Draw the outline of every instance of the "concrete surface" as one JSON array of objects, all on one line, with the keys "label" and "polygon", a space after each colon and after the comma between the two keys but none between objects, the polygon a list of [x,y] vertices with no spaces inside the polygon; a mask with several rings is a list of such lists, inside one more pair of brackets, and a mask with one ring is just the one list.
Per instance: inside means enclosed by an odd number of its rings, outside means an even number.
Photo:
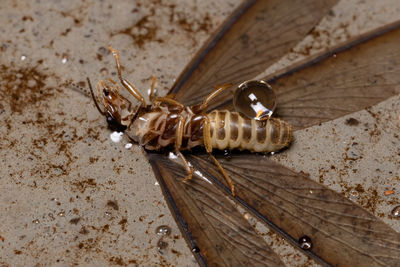
[{"label": "concrete surface", "polygon": [[[170,213],[148,163],[137,146],[126,148],[129,141],[124,138],[118,143],[112,142],[104,121],[89,98],[70,83],[86,88],[85,78],[89,76],[93,83],[107,76],[115,77],[114,61],[106,48],[110,44],[120,51],[125,74],[144,93],[149,89],[151,74],[159,77],[158,90],[160,94],[166,93],[176,78],[209,35],[240,2],[236,0],[210,1],[156,0],[144,1],[16,1],[3,0],[0,9],[0,161],[0,266],[92,266],[96,265],[167,266],[197,266]],[[400,221],[390,217],[390,210],[399,203],[400,160],[399,156],[400,96],[396,96],[369,109],[296,133],[294,145],[288,150],[275,156],[277,160],[296,170],[310,173],[311,177],[359,203],[393,227],[396,231],[400,231]],[[328,33],[316,38],[310,35],[289,54],[265,72],[272,72],[304,57],[305,51],[315,52],[365,31],[391,22],[399,18],[400,2],[396,0],[351,0],[340,2],[316,29]],[[315,264],[245,213],[245,217],[252,221],[260,232],[289,265],[307,265]],[[162,239],[169,245],[160,252],[156,248],[160,236],[155,232],[159,225],[171,226],[171,234]],[[362,122],[356,128],[345,123],[350,117]],[[351,162],[345,160],[345,153],[360,156]],[[369,130],[380,132],[379,137],[371,137]],[[393,194],[385,196],[386,190],[394,190]],[[355,174],[350,169],[360,170]]]}]

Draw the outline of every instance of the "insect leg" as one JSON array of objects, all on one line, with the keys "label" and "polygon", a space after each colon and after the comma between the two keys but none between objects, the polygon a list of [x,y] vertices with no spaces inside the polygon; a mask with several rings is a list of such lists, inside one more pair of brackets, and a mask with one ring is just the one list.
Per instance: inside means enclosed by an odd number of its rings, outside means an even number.
[{"label": "insect leg", "polygon": [[179,116],[179,120],[177,126],[175,134],[175,150],[178,151],[180,150],[182,143],[184,129],[185,119],[183,116]]},{"label": "insect leg", "polygon": [[155,85],[157,81],[157,78],[154,76],[152,76],[152,80],[151,87],[149,95],[149,98],[150,102],[153,102],[154,98],[154,95]]},{"label": "insect leg", "polygon": [[219,86],[215,86],[215,90],[206,97],[201,105],[200,109],[205,113],[208,106],[208,103],[219,94],[221,93],[232,86],[232,83],[228,83],[228,84],[221,85]]},{"label": "insect leg", "polygon": [[184,105],[179,102],[176,100],[169,97],[157,97],[154,101],[154,103],[158,104],[163,102],[167,103],[171,105],[178,106],[182,109],[184,109]]},{"label": "insect leg", "polygon": [[89,77],[87,77],[87,80],[89,87],[91,95],[96,107],[100,113],[101,114],[104,116],[107,114],[102,110],[101,109],[98,103],[98,98],[97,96],[95,97],[92,87]]},{"label": "insect leg", "polygon": [[181,159],[188,174],[187,177],[182,181],[185,182],[189,180],[192,179],[193,169],[188,163],[186,159],[180,151],[176,151],[177,154]]},{"label": "insect leg", "polygon": [[119,55],[118,51],[114,49],[110,46],[109,49],[112,53],[115,59],[116,63],[117,70],[118,72],[118,76],[122,85],[127,89],[130,94],[134,96],[137,100],[141,102],[143,106],[146,106],[146,103],[144,98],[139,92],[129,81],[122,77],[121,72],[121,66],[120,62]]},{"label": "insect leg", "polygon": [[181,159],[183,163],[188,175],[187,176],[183,181],[184,183],[192,178],[193,168],[190,166],[189,165],[187,161],[183,155],[180,151],[180,150],[182,143],[183,134],[184,130],[185,118],[181,116],[180,115],[179,119],[175,134],[175,148],[176,152]]},{"label": "insect leg", "polygon": [[229,185],[231,190],[232,196],[235,196],[235,188],[233,182],[217,159],[212,155],[212,148],[210,132],[210,123],[209,119],[206,115],[204,119],[203,134],[204,144],[207,152],[208,152],[210,157],[211,157],[226,181]]}]

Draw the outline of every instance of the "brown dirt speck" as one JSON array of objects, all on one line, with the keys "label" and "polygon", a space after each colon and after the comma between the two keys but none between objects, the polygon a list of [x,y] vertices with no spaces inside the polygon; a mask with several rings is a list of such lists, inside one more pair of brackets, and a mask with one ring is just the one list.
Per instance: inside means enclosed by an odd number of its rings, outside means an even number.
[{"label": "brown dirt speck", "polygon": [[121,225],[121,229],[124,231],[126,231],[126,227],[127,223],[128,222],[126,218],[124,218],[117,224]]},{"label": "brown dirt speck", "polygon": [[71,224],[76,224],[74,225],[78,224],[81,219],[80,217],[75,217],[77,218],[74,218],[69,221]]},{"label": "brown dirt speck", "polygon": [[356,119],[354,118],[350,118],[346,120],[345,124],[351,126],[355,126],[359,125],[360,122]]},{"label": "brown dirt speck", "polygon": [[120,257],[111,257],[109,260],[111,263],[122,266],[127,266],[127,264],[123,261],[122,257],[118,256]]},{"label": "brown dirt speck", "polygon": [[82,226],[81,231],[80,229],[79,233],[85,235],[89,233],[89,232],[85,226]]},{"label": "brown dirt speck", "polygon": [[117,201],[116,200],[112,201],[113,200],[108,200],[107,202],[107,206],[108,206],[114,209],[115,210],[119,210],[119,206]]},{"label": "brown dirt speck", "polygon": [[55,91],[45,85],[48,75],[41,72],[36,67],[26,67],[18,68],[11,64],[11,66],[0,65],[0,100],[2,103],[6,103],[10,106],[11,112],[16,112],[20,114],[28,107],[37,105],[39,102],[43,102],[50,97],[54,95]]}]

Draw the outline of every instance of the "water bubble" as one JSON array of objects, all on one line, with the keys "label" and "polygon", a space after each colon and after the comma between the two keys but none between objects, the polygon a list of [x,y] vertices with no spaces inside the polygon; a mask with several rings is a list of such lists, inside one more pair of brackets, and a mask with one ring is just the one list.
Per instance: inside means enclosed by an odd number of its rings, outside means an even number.
[{"label": "water bubble", "polygon": [[156,233],[157,235],[166,236],[170,235],[171,231],[171,228],[169,226],[165,225],[161,225],[156,228]]},{"label": "water bubble", "polygon": [[68,55],[67,54],[63,54],[62,57],[61,63],[64,64],[68,61]]},{"label": "water bubble", "polygon": [[351,198],[358,199],[359,197],[359,192],[357,190],[353,189],[349,192]]},{"label": "water bubble", "polygon": [[391,212],[391,214],[393,217],[394,218],[400,218],[400,205],[399,205],[395,207],[394,207]]},{"label": "water bubble", "polygon": [[267,120],[273,113],[275,109],[276,105],[276,97],[275,93],[269,84],[263,81],[253,80],[251,81],[247,81],[239,85],[235,92],[233,100],[233,104],[236,111],[249,118],[257,120]]},{"label": "water bubble", "polygon": [[225,149],[223,152],[226,159],[231,159],[232,158],[232,154],[230,149]]},{"label": "water bubble", "polygon": [[299,240],[300,247],[305,250],[310,250],[312,247],[312,243],[311,239],[307,236],[302,236]]}]

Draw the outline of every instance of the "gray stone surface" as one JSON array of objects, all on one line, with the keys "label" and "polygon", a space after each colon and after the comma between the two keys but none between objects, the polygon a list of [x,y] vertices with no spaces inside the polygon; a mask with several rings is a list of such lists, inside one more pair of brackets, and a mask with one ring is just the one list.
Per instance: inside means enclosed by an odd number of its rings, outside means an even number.
[{"label": "gray stone surface", "polygon": [[[0,266],[103,266],[107,265],[172,266],[197,266],[170,213],[148,163],[138,146],[125,147],[130,141],[124,138],[118,143],[113,143],[104,121],[89,98],[77,88],[86,86],[85,80],[88,75],[94,83],[107,76],[115,78],[114,60],[106,48],[111,45],[120,51],[125,74],[145,95],[149,87],[151,74],[158,77],[158,93],[165,94],[176,78],[209,35],[240,2],[236,0],[212,1],[180,1],[18,1],[3,0],[0,9],[0,157]],[[279,161],[296,170],[310,173],[311,177],[359,203],[393,227],[396,231],[400,231],[400,222],[390,218],[390,209],[399,202],[400,180],[399,136],[400,116],[399,95],[368,109],[296,133],[292,148],[274,157]],[[334,10],[317,28],[331,33],[316,39],[309,36],[290,54],[265,72],[272,72],[304,57],[304,50],[315,52],[367,30],[389,23],[399,18],[400,2],[396,0],[362,1],[341,1]],[[244,213],[289,265],[309,265],[314,263],[261,225],[248,214]],[[161,255],[156,247],[159,237],[155,232],[159,225],[170,225],[172,234],[164,239],[168,246]],[[358,126],[349,126],[346,122],[351,117],[361,122]],[[386,190],[394,190],[393,194],[385,196]]]}]

